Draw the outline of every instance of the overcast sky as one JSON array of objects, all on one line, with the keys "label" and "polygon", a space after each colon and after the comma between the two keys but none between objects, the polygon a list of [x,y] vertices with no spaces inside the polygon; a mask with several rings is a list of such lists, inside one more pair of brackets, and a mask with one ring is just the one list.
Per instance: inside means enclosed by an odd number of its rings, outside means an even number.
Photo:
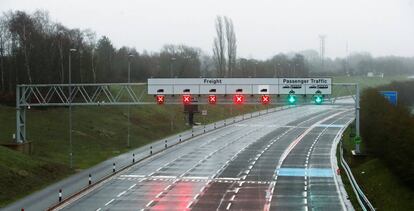
[{"label": "overcast sky", "polygon": [[349,43],[349,51],[366,51],[371,53],[375,56],[396,55],[401,56],[414,56],[414,0],[254,0],[249,1],[245,0],[118,0],[114,1],[104,0],[0,0],[0,8],[2,12],[10,10],[23,10],[31,12],[37,9],[49,10],[51,19],[72,28],[75,27],[83,29],[89,28],[96,32],[98,36],[105,35],[109,37],[117,48],[123,45],[134,47],[138,50],[159,51],[164,44],[184,44],[200,48],[211,55],[214,32],[214,20],[217,15],[225,15],[233,19],[237,38],[238,56],[266,59],[280,52],[289,52],[310,49],[319,50],[319,34],[326,34],[326,57],[342,57],[346,55],[346,43]]}]

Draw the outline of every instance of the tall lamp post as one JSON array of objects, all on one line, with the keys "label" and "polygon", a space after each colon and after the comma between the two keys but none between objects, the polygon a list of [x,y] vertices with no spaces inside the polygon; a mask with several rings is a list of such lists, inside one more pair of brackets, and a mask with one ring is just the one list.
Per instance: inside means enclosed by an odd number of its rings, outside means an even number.
[{"label": "tall lamp post", "polygon": [[171,78],[175,77],[173,75],[173,67],[172,69],[173,62],[177,59],[174,57],[173,56],[170,60],[170,78]]},{"label": "tall lamp post", "polygon": [[[127,136],[127,147],[130,147],[130,125],[131,127],[130,120],[130,105],[128,105],[127,108],[128,123]],[[131,83],[130,76],[131,64],[131,60],[133,56],[134,55],[129,54],[128,57],[128,83]]]},{"label": "tall lamp post", "polygon": [[293,74],[294,72],[294,77],[297,77],[296,72],[296,66],[298,66],[300,65],[296,63],[293,65],[294,69]]},{"label": "tall lamp post", "polygon": [[254,74],[255,79],[257,76],[257,68],[258,62],[255,62],[255,67],[254,71],[255,69]]},{"label": "tall lamp post", "polygon": [[72,72],[71,67],[71,56],[72,52],[76,52],[78,50],[74,49],[69,49],[69,65],[68,74],[69,92],[69,101],[68,99],[69,105],[69,154],[70,164],[70,168],[73,168],[73,156],[72,131],[72,93],[72,89],[71,72]]}]

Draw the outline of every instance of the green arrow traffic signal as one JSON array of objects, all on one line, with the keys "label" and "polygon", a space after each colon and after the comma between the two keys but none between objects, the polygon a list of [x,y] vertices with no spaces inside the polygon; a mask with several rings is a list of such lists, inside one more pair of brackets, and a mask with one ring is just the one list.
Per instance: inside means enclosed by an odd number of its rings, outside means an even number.
[{"label": "green arrow traffic signal", "polygon": [[295,104],[296,102],[296,96],[291,94],[289,95],[288,96],[288,100],[289,104]]},{"label": "green arrow traffic signal", "polygon": [[323,101],[323,97],[319,95],[315,96],[315,103],[317,104],[321,104]]},{"label": "green arrow traffic signal", "polygon": [[322,104],[323,100],[323,96],[320,90],[317,90],[315,93],[314,98],[314,102],[317,104]]}]

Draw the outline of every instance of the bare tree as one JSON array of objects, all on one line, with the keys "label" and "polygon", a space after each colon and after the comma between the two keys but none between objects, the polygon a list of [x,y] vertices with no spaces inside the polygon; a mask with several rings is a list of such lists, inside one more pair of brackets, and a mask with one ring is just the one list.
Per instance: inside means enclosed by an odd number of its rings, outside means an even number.
[{"label": "bare tree", "polygon": [[222,77],[225,76],[226,59],[225,56],[226,46],[226,42],[225,38],[223,20],[221,16],[217,16],[215,23],[216,33],[217,37],[214,40],[213,51],[215,62],[216,62],[217,74],[218,77]]},{"label": "bare tree", "polygon": [[6,32],[4,26],[3,22],[0,22],[0,58],[0,65],[1,71],[0,69],[1,85],[1,91],[3,91],[5,90],[4,77],[5,72],[4,67],[4,44],[5,40],[4,37]]},{"label": "bare tree", "polygon": [[233,76],[233,72],[235,68],[236,64],[236,52],[237,48],[236,41],[236,37],[234,29],[233,22],[230,18],[226,17],[224,17],[226,33],[227,47],[227,74],[226,72],[227,77],[231,77]]}]

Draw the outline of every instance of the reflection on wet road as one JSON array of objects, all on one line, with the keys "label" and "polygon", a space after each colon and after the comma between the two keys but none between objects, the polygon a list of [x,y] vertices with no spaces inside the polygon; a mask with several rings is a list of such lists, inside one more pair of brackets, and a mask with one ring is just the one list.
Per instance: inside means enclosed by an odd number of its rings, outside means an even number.
[{"label": "reflection on wet road", "polygon": [[340,106],[303,106],[273,113],[240,122],[195,138],[190,141],[168,150],[136,165],[65,207],[64,210],[305,210],[312,209],[341,210],[345,209],[334,180],[334,171],[331,165],[331,149],[334,138],[338,133],[353,117],[353,111]]}]

